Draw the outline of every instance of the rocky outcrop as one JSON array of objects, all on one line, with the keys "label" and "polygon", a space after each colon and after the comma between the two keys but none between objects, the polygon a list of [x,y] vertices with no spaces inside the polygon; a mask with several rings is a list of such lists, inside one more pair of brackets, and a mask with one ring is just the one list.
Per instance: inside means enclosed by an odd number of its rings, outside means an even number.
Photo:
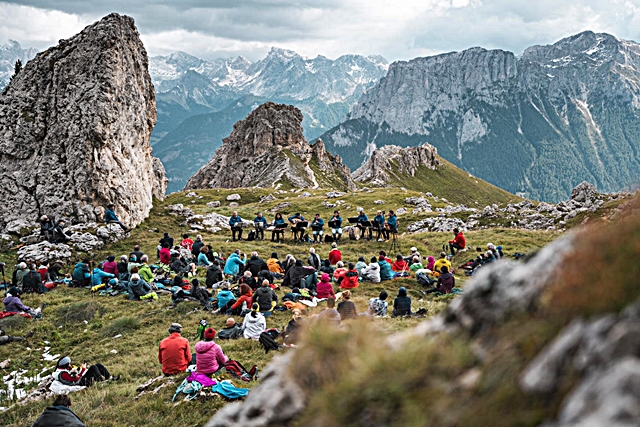
[{"label": "rocky outcrop", "polygon": [[222,147],[217,150],[212,160],[200,169],[188,182],[184,189],[211,188],[272,187],[280,183],[298,188],[315,188],[322,187],[355,189],[355,185],[348,170],[339,157],[332,155],[326,151],[321,140],[310,146],[304,137],[301,124],[303,117],[301,111],[292,106],[268,102],[258,107],[243,120],[236,123],[230,136],[224,139]]},{"label": "rocky outcrop", "polygon": [[427,143],[417,147],[402,148],[394,145],[384,146],[373,151],[370,158],[359,168],[353,174],[353,179],[357,182],[367,183],[376,186],[385,186],[390,183],[394,174],[400,175],[404,174],[414,176],[419,167],[424,167],[434,170],[441,164],[437,157],[437,152],[436,148]]},{"label": "rocky outcrop", "polygon": [[156,120],[155,95],[148,72],[148,58],[132,18],[112,13],[70,39],[60,41],[59,45],[39,54],[27,64],[0,96],[0,184],[0,225],[26,218],[35,222],[42,213],[66,218],[76,222],[96,221],[102,214],[107,203],[114,203],[120,219],[131,227],[139,224],[150,212],[153,197],[162,198],[167,187],[163,165],[153,157],[149,139]]}]

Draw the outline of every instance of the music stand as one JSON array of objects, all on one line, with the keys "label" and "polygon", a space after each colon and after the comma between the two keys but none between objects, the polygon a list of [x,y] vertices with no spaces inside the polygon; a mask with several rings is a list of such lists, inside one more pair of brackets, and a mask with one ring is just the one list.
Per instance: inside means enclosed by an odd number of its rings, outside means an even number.
[{"label": "music stand", "polygon": [[340,221],[336,220],[332,220],[328,222],[330,228],[339,228]]},{"label": "music stand", "polygon": [[402,252],[397,237],[397,229],[393,229],[395,230],[390,230],[390,234],[392,234],[391,243],[391,245],[389,251],[391,254],[396,253],[400,253]]},{"label": "music stand", "polygon": [[372,225],[371,221],[360,221],[359,224],[360,228],[361,226],[362,233],[361,238],[364,238],[364,235],[367,230],[369,230],[369,239],[372,239],[372,234],[371,229]]},{"label": "music stand", "polygon": [[274,228],[273,233],[277,236],[279,244],[281,242],[280,237],[281,236],[282,236],[282,240],[284,240],[285,231],[287,227],[287,224],[285,223],[282,224],[279,224],[275,225],[275,230]]},{"label": "music stand", "polygon": [[349,217],[351,218],[347,218],[347,219],[350,225],[351,224],[357,224],[358,222],[358,217]]}]

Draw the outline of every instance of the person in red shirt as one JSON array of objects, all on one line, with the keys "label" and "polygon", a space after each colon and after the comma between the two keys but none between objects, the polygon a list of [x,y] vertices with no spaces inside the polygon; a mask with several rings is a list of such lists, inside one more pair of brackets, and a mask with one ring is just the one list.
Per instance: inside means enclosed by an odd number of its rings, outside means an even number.
[{"label": "person in red shirt", "polygon": [[183,239],[180,244],[181,247],[186,249],[190,252],[192,251],[193,241],[193,240],[189,238],[189,234],[183,234]]},{"label": "person in red shirt", "polygon": [[240,284],[240,296],[237,300],[233,300],[228,301],[226,305],[214,311],[213,314],[223,314],[227,313],[235,315],[241,315],[243,308],[250,308],[252,305],[253,294],[252,290],[250,286],[244,283]]},{"label": "person in red shirt", "polygon": [[454,235],[454,239],[449,241],[449,246],[452,257],[455,255],[457,250],[466,249],[466,240],[462,232],[455,228],[453,230]]},{"label": "person in red shirt", "polygon": [[405,272],[409,271],[409,266],[407,262],[406,262],[401,254],[398,254],[397,257],[396,261],[392,264],[392,270],[395,272]]},{"label": "person in red shirt", "polygon": [[342,256],[341,252],[337,247],[337,243],[333,242],[331,251],[329,253],[328,258],[331,265],[335,265],[340,261],[342,260]]},{"label": "person in red shirt", "polygon": [[169,329],[169,336],[161,341],[158,354],[158,359],[162,366],[162,372],[167,376],[185,372],[192,358],[189,341],[180,335],[182,327],[179,323],[172,323]]},{"label": "person in red shirt", "polygon": [[169,265],[171,261],[170,262],[171,255],[168,243],[163,243],[162,247],[159,252],[159,254],[160,262],[164,264]]},{"label": "person in red shirt", "polygon": [[392,258],[387,257],[386,252],[383,250],[382,249],[379,253],[379,257],[380,256],[384,257],[384,260],[390,265],[394,264],[393,263],[391,259]]},{"label": "person in red shirt", "polygon": [[98,363],[88,367],[85,361],[79,369],[76,367],[72,367],[71,360],[67,355],[58,360],[56,371],[52,375],[54,379],[65,385],[74,386],[90,386],[95,382],[99,382],[109,380],[118,380],[120,376],[112,376],[109,372],[103,365]]}]

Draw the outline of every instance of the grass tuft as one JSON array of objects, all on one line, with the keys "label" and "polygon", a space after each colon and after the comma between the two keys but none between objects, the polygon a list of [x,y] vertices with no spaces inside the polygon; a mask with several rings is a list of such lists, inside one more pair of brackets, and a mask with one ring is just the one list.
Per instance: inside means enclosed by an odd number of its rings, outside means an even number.
[{"label": "grass tuft", "polygon": [[65,325],[63,324],[77,323],[85,321],[92,321],[97,313],[102,314],[103,308],[98,304],[92,301],[86,302],[78,302],[63,306],[57,309],[57,314],[58,324]]},{"label": "grass tuft", "polygon": [[129,316],[125,316],[116,319],[109,325],[102,329],[101,334],[104,337],[111,337],[119,334],[123,334],[134,331],[140,327],[140,323],[138,319]]}]

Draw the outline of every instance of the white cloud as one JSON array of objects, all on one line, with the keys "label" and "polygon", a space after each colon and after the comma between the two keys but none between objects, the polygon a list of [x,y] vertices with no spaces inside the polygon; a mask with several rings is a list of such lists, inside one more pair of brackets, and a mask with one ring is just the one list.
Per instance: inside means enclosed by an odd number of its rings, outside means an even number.
[{"label": "white cloud", "polygon": [[0,38],[14,38],[26,46],[34,46],[42,49],[74,34],[90,23],[113,10],[134,17],[149,53],[155,55],[180,50],[205,58],[224,57],[242,54],[254,60],[263,56],[271,46],[291,49],[311,58],[319,54],[334,58],[344,53],[381,54],[390,60],[405,59],[475,46],[506,49],[519,53],[532,44],[546,44],[587,29],[599,32],[608,32],[625,39],[640,39],[640,0],[421,0],[392,2],[388,0],[169,0],[113,0],[109,3],[93,0],[20,0],[18,5],[13,2],[0,3]]}]

